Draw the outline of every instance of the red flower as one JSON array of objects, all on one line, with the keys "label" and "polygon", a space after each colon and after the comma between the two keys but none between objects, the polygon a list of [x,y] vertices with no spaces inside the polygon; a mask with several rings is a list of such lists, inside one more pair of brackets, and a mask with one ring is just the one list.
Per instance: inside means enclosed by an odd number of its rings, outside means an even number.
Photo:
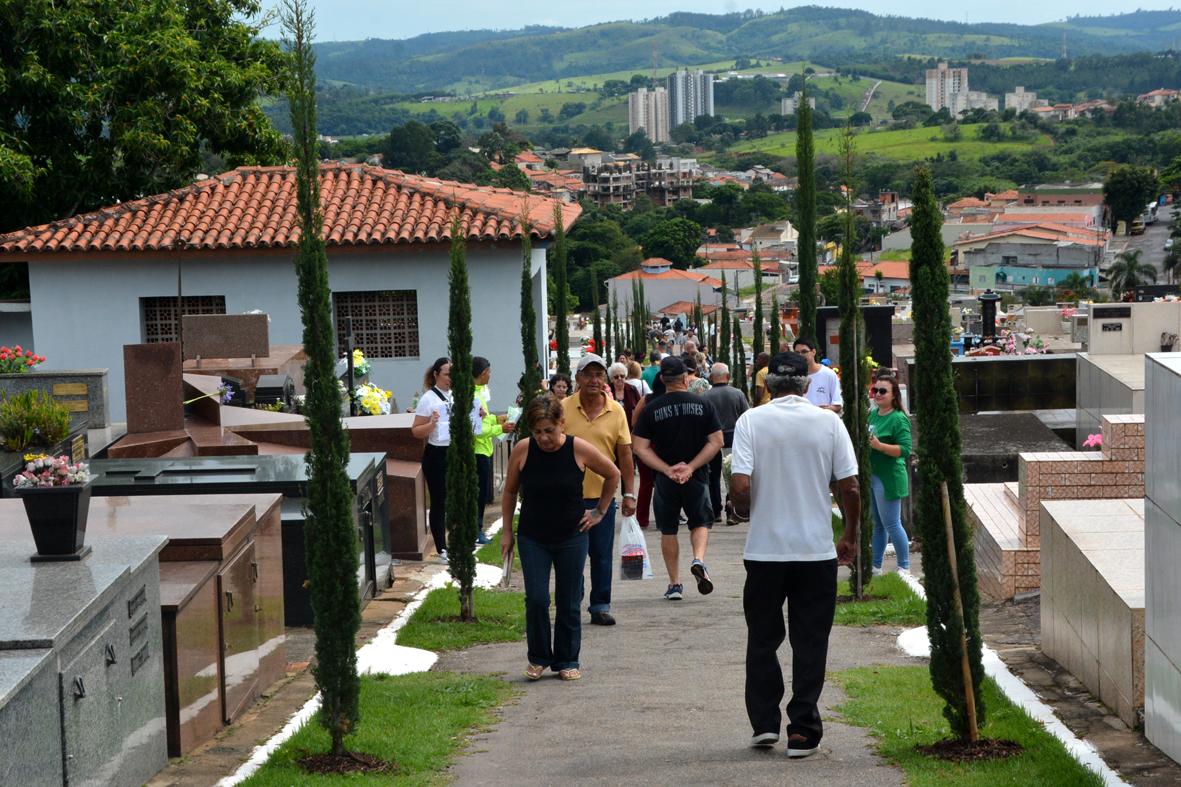
[{"label": "red flower", "polygon": [[20,345],[16,345],[14,349],[17,354],[21,354],[22,350],[22,349]]},{"label": "red flower", "polygon": [[35,365],[35,362],[32,360],[26,360],[26,365],[30,367]]}]

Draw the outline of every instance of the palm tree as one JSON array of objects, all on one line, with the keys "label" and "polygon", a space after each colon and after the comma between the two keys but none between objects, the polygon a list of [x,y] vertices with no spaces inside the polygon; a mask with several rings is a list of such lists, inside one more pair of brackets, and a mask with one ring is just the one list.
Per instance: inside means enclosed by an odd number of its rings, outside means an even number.
[{"label": "palm tree", "polygon": [[1121,296],[1126,292],[1144,283],[1157,281],[1157,272],[1155,266],[1140,259],[1142,251],[1137,249],[1122,252],[1116,255],[1115,261],[1107,272],[1110,287],[1114,295]]},{"label": "palm tree", "polygon": [[1168,273],[1171,284],[1179,267],[1181,267],[1181,249],[1176,245],[1170,248],[1163,261],[1162,267],[1164,271]]},{"label": "palm tree", "polygon": [[1085,297],[1089,292],[1091,288],[1091,280],[1089,276],[1085,277],[1080,272],[1074,271],[1069,274],[1056,284],[1056,289],[1063,293],[1069,293],[1075,297]]}]

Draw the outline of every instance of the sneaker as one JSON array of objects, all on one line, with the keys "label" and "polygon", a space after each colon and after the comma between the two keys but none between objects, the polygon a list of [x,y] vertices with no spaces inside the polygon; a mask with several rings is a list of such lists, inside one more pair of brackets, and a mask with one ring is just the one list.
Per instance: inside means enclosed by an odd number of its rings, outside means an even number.
[{"label": "sneaker", "polygon": [[601,612],[590,612],[590,621],[592,625],[608,626],[612,626],[616,625],[616,619],[608,612],[605,611]]},{"label": "sneaker", "polygon": [[791,734],[788,739],[787,754],[789,758],[801,758],[809,756],[815,753],[818,749],[819,741],[809,741],[804,735],[798,734]]},{"label": "sneaker", "polygon": [[444,564],[450,563],[446,549],[438,551],[437,562]]},{"label": "sneaker", "polygon": [[690,572],[697,580],[698,591],[704,596],[712,592],[714,588],[713,584],[709,577],[705,564],[701,560],[693,559],[691,566]]},{"label": "sneaker", "polygon": [[895,555],[896,551],[893,542],[888,542],[885,548],[884,553],[886,556]]},{"label": "sneaker", "polygon": [[491,543],[491,539],[482,530],[478,535],[476,542],[477,545],[485,545]]},{"label": "sneaker", "polygon": [[665,600],[683,600],[683,584],[669,584],[664,596]]},{"label": "sneaker", "polygon": [[778,733],[774,732],[766,732],[757,734],[751,738],[751,748],[768,748],[773,747],[778,742],[780,737]]}]

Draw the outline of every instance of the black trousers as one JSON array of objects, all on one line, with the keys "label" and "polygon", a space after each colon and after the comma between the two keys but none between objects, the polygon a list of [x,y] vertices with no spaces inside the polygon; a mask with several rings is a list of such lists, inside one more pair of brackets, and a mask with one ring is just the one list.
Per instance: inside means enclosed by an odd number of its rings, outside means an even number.
[{"label": "black trousers", "polygon": [[[709,476],[709,493],[713,516],[715,520],[720,518],[722,514],[722,499],[721,484],[724,450],[720,450],[708,464]],[[733,431],[724,432],[724,449],[732,448]]]},{"label": "black trousers", "polygon": [[[782,671],[777,652],[787,634],[792,652],[792,696],[786,707],[788,719],[787,734],[801,733],[811,742],[819,742],[824,732],[817,705],[824,683],[828,645],[835,610],[837,563],[835,559],[811,562],[776,562],[744,561],[747,572],[743,601],[748,633],[745,698],[748,714],[754,733],[779,732],[782,719],[780,707],[785,691]],[[783,607],[787,603],[786,632]]]},{"label": "black trousers", "polygon": [[429,495],[429,525],[435,544],[436,551],[441,552],[446,549],[445,502],[446,498],[446,462],[448,447],[428,444],[425,449],[422,461],[422,467]]},{"label": "black trousers", "polygon": [[484,532],[484,516],[486,505],[492,501],[493,470],[493,460],[491,456],[476,454],[475,456],[478,480],[478,490],[479,498],[477,502],[477,532]]}]

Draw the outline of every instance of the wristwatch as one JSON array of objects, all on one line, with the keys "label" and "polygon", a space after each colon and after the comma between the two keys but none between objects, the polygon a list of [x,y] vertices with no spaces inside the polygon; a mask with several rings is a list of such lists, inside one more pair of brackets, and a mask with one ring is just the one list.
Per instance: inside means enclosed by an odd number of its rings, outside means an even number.
[{"label": "wristwatch", "polygon": [[625,499],[630,499],[634,500],[636,499],[636,495],[630,492],[626,492],[621,496]]}]

